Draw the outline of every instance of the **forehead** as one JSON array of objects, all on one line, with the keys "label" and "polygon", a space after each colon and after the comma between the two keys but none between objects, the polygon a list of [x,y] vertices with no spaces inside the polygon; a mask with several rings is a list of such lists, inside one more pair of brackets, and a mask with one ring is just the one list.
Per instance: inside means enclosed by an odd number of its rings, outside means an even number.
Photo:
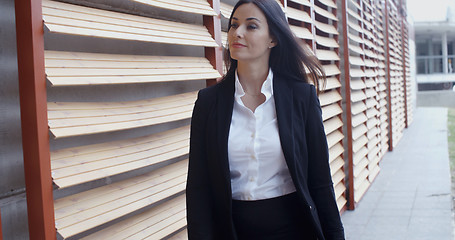
[{"label": "forehead", "polygon": [[262,11],[254,4],[252,3],[247,3],[239,6],[233,14],[233,19],[245,21],[244,20],[256,19],[262,22],[266,21],[266,18]]}]

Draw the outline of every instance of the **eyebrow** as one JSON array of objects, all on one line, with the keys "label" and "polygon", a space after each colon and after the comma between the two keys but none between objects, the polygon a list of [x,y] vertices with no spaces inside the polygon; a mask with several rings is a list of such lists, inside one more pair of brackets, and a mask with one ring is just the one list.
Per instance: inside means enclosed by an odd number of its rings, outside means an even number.
[{"label": "eyebrow", "polygon": [[[259,22],[262,22],[260,20],[254,17],[250,17],[245,20],[251,21],[249,20],[255,20]],[[238,18],[234,17],[231,18],[234,20],[238,20]]]}]

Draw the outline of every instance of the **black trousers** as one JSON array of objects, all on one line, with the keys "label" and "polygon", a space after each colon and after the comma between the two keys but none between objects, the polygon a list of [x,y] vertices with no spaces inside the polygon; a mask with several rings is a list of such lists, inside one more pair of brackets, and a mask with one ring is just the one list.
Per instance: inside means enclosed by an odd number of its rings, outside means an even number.
[{"label": "black trousers", "polygon": [[317,237],[307,214],[301,207],[296,193],[292,193],[284,196],[268,199],[252,201],[245,201],[233,200],[232,205],[234,226],[239,240],[315,240]]}]

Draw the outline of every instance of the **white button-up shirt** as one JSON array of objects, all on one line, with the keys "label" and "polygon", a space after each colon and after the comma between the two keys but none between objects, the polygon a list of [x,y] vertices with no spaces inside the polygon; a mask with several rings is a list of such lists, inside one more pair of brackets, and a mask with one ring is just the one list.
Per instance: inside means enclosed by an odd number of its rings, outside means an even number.
[{"label": "white button-up shirt", "polygon": [[282,149],[278,131],[277,118],[273,93],[273,74],[270,68],[267,78],[262,85],[261,91],[266,97],[265,102],[258,106],[253,112],[243,104],[241,97],[245,95],[243,88],[239,81],[237,71],[235,75],[235,98],[228,142],[228,153],[232,191],[232,198],[236,200],[258,200],[276,197],[288,194],[296,191],[286,164]]}]

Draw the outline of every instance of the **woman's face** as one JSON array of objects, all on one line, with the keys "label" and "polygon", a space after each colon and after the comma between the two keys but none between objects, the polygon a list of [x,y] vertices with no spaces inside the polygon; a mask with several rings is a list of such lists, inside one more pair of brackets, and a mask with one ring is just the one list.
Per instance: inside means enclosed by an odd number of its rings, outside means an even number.
[{"label": "woman's face", "polygon": [[266,17],[258,7],[251,3],[241,5],[237,8],[233,15],[230,28],[228,34],[228,38],[230,54],[232,58],[240,62],[243,61],[264,61],[268,62],[269,55],[272,47],[276,45],[269,33],[269,30]]}]

